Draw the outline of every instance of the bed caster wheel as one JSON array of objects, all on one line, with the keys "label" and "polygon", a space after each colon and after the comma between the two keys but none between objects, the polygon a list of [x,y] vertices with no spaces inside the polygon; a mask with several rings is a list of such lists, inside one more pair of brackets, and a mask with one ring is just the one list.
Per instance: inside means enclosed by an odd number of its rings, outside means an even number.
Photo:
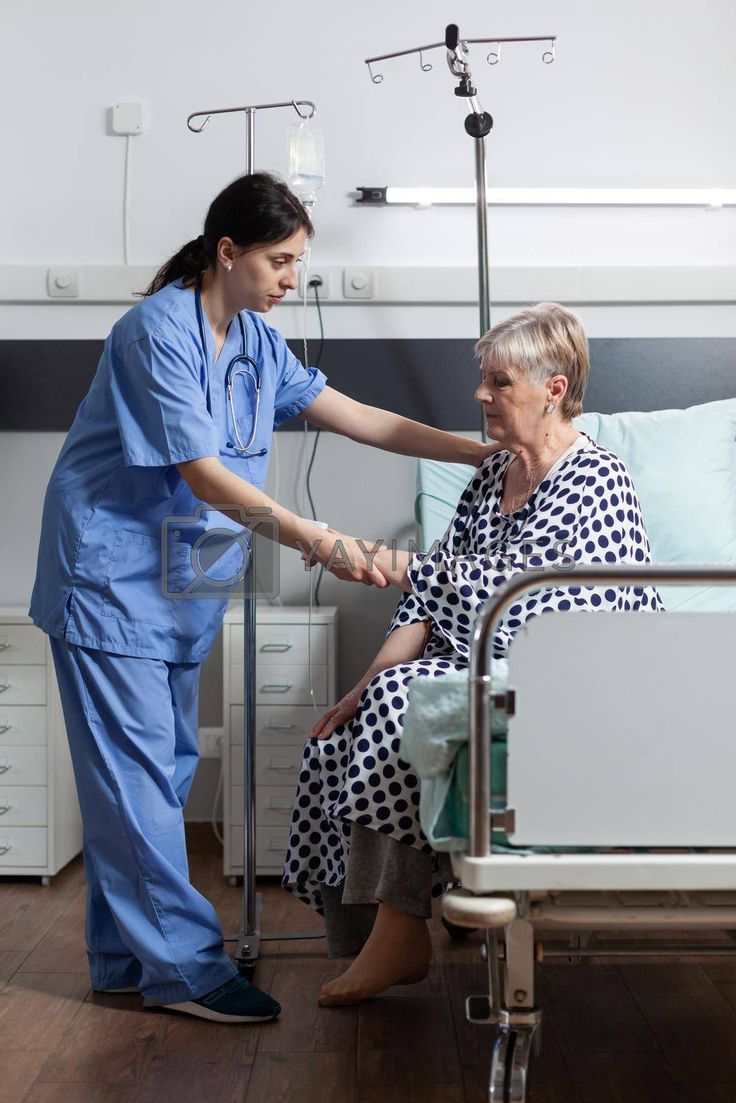
[{"label": "bed caster wheel", "polygon": [[535,1027],[512,1027],[500,1026],[495,1043],[492,1058],[489,1091],[489,1103],[528,1103],[531,1097],[530,1074],[530,1064],[534,1046]]},{"label": "bed caster wheel", "polygon": [[451,939],[454,941],[462,941],[477,930],[477,928],[468,928],[456,925],[450,922],[446,919],[442,917],[442,923]]}]

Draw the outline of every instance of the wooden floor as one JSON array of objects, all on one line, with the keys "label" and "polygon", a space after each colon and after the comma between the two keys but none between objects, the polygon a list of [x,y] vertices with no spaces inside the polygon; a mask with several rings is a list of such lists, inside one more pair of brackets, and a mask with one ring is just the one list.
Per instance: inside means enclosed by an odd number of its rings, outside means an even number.
[{"label": "wooden floor", "polygon": [[[83,943],[84,877],[79,859],[62,872],[48,889],[24,880],[0,882],[0,1102],[10,1103],[368,1103],[482,1103],[485,1098],[491,1032],[464,1022],[464,997],[471,991],[483,991],[478,937],[453,945],[440,927],[435,932],[436,961],[428,980],[354,1009],[322,1010],[314,1002],[320,983],[340,968],[326,959],[323,941],[266,943],[256,981],[280,1000],[284,1009],[280,1022],[259,1027],[213,1025],[172,1013],[144,1010],[139,996],[97,996],[90,993]],[[536,1063],[533,1103],[736,1103],[736,960],[683,958],[678,963],[550,965],[540,967],[538,996],[544,1010],[543,1053]],[[227,933],[237,931],[241,891],[226,884],[209,830],[197,827],[190,835],[192,880],[215,904]],[[291,930],[317,926],[309,912],[272,884],[265,889],[265,929]]]}]

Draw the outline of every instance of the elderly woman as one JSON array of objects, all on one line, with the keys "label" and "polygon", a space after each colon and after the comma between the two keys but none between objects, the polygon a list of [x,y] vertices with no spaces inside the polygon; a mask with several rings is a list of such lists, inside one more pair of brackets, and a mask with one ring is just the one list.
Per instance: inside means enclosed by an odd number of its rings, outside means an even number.
[{"label": "elderly woman", "polygon": [[[343,974],[322,989],[321,1005],[352,1004],[394,985],[425,977],[432,953],[426,919],[430,916],[434,859],[418,821],[419,782],[400,754],[400,737],[411,681],[416,676],[438,677],[467,666],[473,621],[494,590],[519,571],[552,566],[569,569],[573,563],[648,562],[649,545],[634,488],[622,461],[576,430],[572,419],[581,412],[589,365],[587,341],[579,318],[558,304],[539,304],[495,326],[477,344],[482,379],[475,395],[484,408],[489,436],[501,445],[469,483],[439,549],[426,557],[380,551],[375,563],[391,582],[405,590],[380,653],[359,683],[315,725],[304,753],[283,884],[325,915],[330,956],[358,955]],[[612,589],[568,587],[532,592],[509,609],[494,642],[496,656],[506,653],[517,629],[536,614],[558,610],[660,610],[657,592],[643,587]]]}]

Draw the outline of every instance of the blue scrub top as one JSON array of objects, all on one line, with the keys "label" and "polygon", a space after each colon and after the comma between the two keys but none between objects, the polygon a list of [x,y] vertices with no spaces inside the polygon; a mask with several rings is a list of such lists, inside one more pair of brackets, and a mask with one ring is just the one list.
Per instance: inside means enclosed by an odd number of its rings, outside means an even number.
[{"label": "blue scrub top", "polygon": [[[52,474],[45,500],[36,580],[29,612],[35,624],[48,634],[83,646],[119,654],[195,663],[205,658],[219,629],[229,595],[220,589],[207,598],[190,596],[208,589],[206,578],[232,578],[243,565],[242,545],[223,539],[228,549],[202,578],[192,568],[192,549],[209,529],[243,530],[235,522],[198,502],[174,465],[206,456],[218,456],[223,465],[258,488],[264,486],[273,430],[311,404],[327,383],[317,369],[305,369],[289,351],[283,338],[256,314],[242,312],[248,352],[260,368],[261,390],[256,437],[250,451],[266,450],[262,456],[243,456],[234,447],[224,377],[231,358],[242,353],[240,327],[234,318],[216,364],[213,335],[205,317],[206,350],[202,350],[193,291],[175,282],[137,304],[117,322],[107,340],[88,394],[82,402]],[[248,443],[253,429],[256,390],[240,375],[232,393],[242,441]]]}]

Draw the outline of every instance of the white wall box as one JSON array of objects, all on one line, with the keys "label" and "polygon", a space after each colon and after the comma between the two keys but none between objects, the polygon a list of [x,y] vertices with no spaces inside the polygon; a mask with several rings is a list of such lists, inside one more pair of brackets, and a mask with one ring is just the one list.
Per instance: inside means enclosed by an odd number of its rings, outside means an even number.
[{"label": "white wall box", "polygon": [[82,850],[82,824],[53,663],[48,640],[22,610],[0,607],[0,876],[39,876],[45,884]]},{"label": "white wall box", "polygon": [[[307,607],[256,607],[256,871],[258,875],[280,875],[285,855],[303,744],[315,721],[336,700],[337,610],[334,606],[313,608],[310,627]],[[226,612],[223,633],[223,714],[225,730],[223,753],[223,796],[224,873],[232,880],[244,874],[244,797],[243,768],[244,711],[243,706],[244,663],[243,610],[237,607]]]}]

